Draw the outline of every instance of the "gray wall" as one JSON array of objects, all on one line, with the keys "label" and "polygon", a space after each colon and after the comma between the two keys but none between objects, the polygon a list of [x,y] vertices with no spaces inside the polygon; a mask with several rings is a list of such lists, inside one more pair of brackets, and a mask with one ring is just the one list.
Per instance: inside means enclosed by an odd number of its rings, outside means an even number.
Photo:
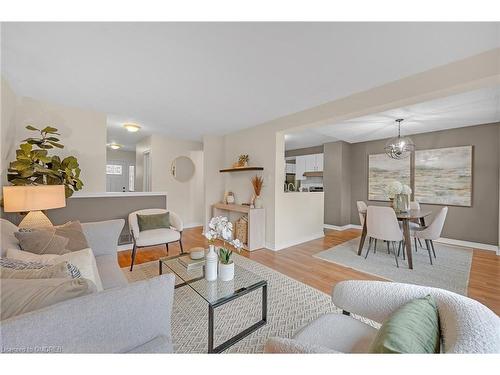
[{"label": "gray wall", "polygon": [[108,162],[112,160],[116,160],[125,161],[132,165],[136,165],[136,154],[135,150],[133,151],[121,150],[117,150],[107,149],[106,153],[106,157],[107,161]]},{"label": "gray wall", "polygon": [[[468,145],[474,145],[473,158],[473,188],[472,207],[456,207],[450,206],[442,237],[497,245],[499,237],[499,177],[500,157],[499,153],[500,143],[500,124],[496,123],[415,135],[411,136],[416,145],[417,149],[427,149]],[[367,183],[368,163],[368,155],[382,152],[386,140],[375,141],[350,144],[351,208],[351,223],[359,225],[359,219],[356,207],[356,200],[362,200],[367,201],[368,191]],[[436,205],[423,205],[423,208],[435,212],[443,206]],[[369,204],[375,205],[384,203],[370,201]],[[331,208],[326,206],[325,212]]]},{"label": "gray wall", "polygon": [[342,141],[324,144],[324,170],[323,174],[325,205],[325,223],[341,226],[346,225],[351,223],[351,187],[350,164],[350,144]]},{"label": "gray wall", "polygon": [[285,153],[285,157],[290,157],[307,155],[323,153],[324,152],[324,148],[323,144],[318,146],[310,147],[298,149],[290,150],[286,150]]}]

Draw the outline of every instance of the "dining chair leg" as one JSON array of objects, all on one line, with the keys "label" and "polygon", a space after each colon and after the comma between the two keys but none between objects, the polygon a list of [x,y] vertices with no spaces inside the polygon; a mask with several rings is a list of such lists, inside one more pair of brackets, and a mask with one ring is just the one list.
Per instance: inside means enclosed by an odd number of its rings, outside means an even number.
[{"label": "dining chair leg", "polygon": [[399,258],[401,250],[402,241],[399,241],[398,249],[398,253],[397,254]]},{"label": "dining chair leg", "polygon": [[398,259],[398,258],[395,248],[394,242],[392,242],[392,245],[394,254],[397,267],[398,268],[399,268]]},{"label": "dining chair leg", "polygon": [[415,236],[414,240],[415,248],[416,253],[417,251],[417,239]]},{"label": "dining chair leg", "polygon": [[426,247],[429,252],[430,249],[429,240],[425,240]]},{"label": "dining chair leg", "polygon": [[[372,241],[369,241],[369,243],[367,251],[365,255],[365,259],[367,259],[368,254],[370,250],[372,243]],[[375,242],[376,244],[376,239]]]},{"label": "dining chair leg", "polygon": [[433,254],[435,259],[436,259],[436,255],[434,245],[432,240],[430,240],[430,242]]},{"label": "dining chair leg", "polygon": [[[430,261],[430,264],[433,265],[431,250],[429,246],[428,247],[428,253]],[[427,239],[426,242],[428,241]]]},{"label": "dining chair leg", "polygon": [[133,269],[133,267],[135,260],[136,253],[137,247],[135,243],[134,241],[134,243],[131,256],[131,262],[130,271],[134,270]]},{"label": "dining chair leg", "polygon": [[387,241],[387,253],[390,254],[389,241]]},{"label": "dining chair leg", "polygon": [[375,239],[374,246],[374,253],[376,253],[377,241],[377,239]]},{"label": "dining chair leg", "polygon": [[420,239],[418,239],[418,242],[421,248],[423,248],[423,246]]}]

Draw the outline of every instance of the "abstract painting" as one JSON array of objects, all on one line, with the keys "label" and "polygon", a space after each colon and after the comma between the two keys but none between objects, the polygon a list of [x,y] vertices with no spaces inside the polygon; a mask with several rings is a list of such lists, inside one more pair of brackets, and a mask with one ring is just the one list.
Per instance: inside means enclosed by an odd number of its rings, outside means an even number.
[{"label": "abstract painting", "polygon": [[463,206],[471,207],[472,199],[472,154],[473,150],[472,146],[463,146],[459,147],[454,147],[416,151],[415,154],[415,200],[421,203]]},{"label": "abstract painting", "polygon": [[368,159],[368,200],[383,201],[390,201],[385,191],[387,184],[395,180],[410,186],[410,158],[399,160],[393,159],[384,154],[371,154]]}]

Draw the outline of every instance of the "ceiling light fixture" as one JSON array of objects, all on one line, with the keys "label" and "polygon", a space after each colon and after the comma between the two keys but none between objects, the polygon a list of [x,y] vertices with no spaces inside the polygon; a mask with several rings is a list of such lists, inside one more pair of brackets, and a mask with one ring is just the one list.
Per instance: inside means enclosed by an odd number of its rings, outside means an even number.
[{"label": "ceiling light fixture", "polygon": [[112,143],[108,144],[109,147],[114,150],[120,149],[122,146],[119,144],[115,143]]},{"label": "ceiling light fixture", "polygon": [[398,126],[398,136],[389,140],[386,144],[384,148],[385,152],[390,158],[397,159],[404,159],[408,157],[415,149],[415,145],[411,138],[407,137],[401,137],[401,122],[405,120],[402,119],[396,119]]},{"label": "ceiling light fixture", "polygon": [[141,126],[138,125],[133,123],[125,123],[123,126],[127,131],[135,133],[141,129]]}]

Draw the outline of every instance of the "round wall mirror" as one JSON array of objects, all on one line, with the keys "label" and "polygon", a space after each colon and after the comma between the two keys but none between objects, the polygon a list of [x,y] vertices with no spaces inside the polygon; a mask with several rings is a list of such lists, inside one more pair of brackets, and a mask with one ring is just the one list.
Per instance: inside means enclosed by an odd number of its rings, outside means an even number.
[{"label": "round wall mirror", "polygon": [[186,182],[190,180],[194,174],[195,170],[195,166],[193,162],[189,157],[183,156],[178,156],[173,162],[171,168],[171,174],[177,181],[182,182]]}]

